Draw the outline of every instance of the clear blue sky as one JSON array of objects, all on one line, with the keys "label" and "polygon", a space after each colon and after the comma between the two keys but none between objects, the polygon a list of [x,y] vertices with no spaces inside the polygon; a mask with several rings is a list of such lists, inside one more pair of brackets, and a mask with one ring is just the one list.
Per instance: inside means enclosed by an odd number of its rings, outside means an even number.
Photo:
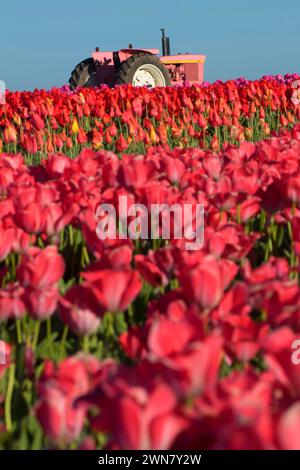
[{"label": "clear blue sky", "polygon": [[207,55],[206,72],[205,76],[208,81],[244,76],[251,79],[267,74],[300,72],[299,53],[300,35],[300,0],[251,0],[206,1],[198,0],[149,0],[90,0],[86,1],[70,0],[29,0],[22,2],[5,1],[0,4],[0,79],[5,81],[10,90],[20,89],[48,88],[66,83],[73,68],[82,59],[87,58],[96,45],[103,50],[112,50],[127,46],[130,41],[137,47],[160,47],[160,27],[166,27],[171,40],[172,53],[185,52],[203,53]]}]

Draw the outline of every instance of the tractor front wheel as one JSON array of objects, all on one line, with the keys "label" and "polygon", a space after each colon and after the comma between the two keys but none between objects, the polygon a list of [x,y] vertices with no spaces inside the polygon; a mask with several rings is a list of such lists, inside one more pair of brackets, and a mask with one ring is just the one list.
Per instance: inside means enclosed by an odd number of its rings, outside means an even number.
[{"label": "tractor front wheel", "polygon": [[73,71],[69,80],[69,85],[72,90],[78,87],[95,87],[100,85],[99,81],[97,77],[95,63],[92,57],[84,60],[77,65]]},{"label": "tractor front wheel", "polygon": [[129,57],[126,61],[122,62],[118,72],[118,77],[117,84],[121,85],[124,84],[131,84],[136,87],[140,87],[145,86],[149,88],[170,86],[171,84],[169,72],[157,56],[151,54],[137,53]]}]

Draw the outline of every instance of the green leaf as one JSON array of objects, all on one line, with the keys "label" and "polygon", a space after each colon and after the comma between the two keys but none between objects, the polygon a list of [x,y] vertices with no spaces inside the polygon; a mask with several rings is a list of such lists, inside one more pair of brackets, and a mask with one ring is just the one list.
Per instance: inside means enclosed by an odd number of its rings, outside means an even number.
[{"label": "green leaf", "polygon": [[49,355],[49,351],[48,351],[51,344],[53,344],[56,339],[59,335],[59,333],[55,332],[53,333],[52,333],[43,340],[41,341],[36,350],[36,353],[37,357],[42,358],[47,358]]}]

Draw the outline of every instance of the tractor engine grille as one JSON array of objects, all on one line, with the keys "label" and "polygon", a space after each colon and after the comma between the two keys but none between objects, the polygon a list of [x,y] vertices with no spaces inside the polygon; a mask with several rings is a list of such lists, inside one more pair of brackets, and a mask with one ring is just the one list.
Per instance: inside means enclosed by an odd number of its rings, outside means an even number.
[{"label": "tractor engine grille", "polygon": [[171,79],[171,84],[183,84],[184,82],[195,83],[200,83],[203,81],[204,63],[200,62],[196,62],[194,63],[168,64],[165,65],[169,72]]},{"label": "tractor engine grille", "polygon": [[185,78],[185,79],[187,82],[191,82],[198,81],[199,79],[199,65],[201,65],[202,64],[194,63],[186,63],[188,64],[184,64]]}]

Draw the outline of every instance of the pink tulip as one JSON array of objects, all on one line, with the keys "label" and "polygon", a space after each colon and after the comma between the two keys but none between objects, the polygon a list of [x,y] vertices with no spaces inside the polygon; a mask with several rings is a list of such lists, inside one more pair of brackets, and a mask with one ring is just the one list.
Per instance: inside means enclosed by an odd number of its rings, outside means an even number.
[{"label": "pink tulip", "polygon": [[7,320],[13,318],[15,319],[23,317],[26,313],[26,306],[24,301],[25,297],[25,289],[17,283],[12,284],[7,284],[5,288],[0,290],[0,321]]},{"label": "pink tulip", "polygon": [[74,333],[80,336],[83,335],[89,335],[95,332],[98,328],[100,324],[100,318],[96,315],[99,310],[97,306],[97,302],[94,296],[92,288],[82,285],[74,286],[68,291],[64,297],[60,298],[59,305],[59,309],[62,320],[67,324]]}]

